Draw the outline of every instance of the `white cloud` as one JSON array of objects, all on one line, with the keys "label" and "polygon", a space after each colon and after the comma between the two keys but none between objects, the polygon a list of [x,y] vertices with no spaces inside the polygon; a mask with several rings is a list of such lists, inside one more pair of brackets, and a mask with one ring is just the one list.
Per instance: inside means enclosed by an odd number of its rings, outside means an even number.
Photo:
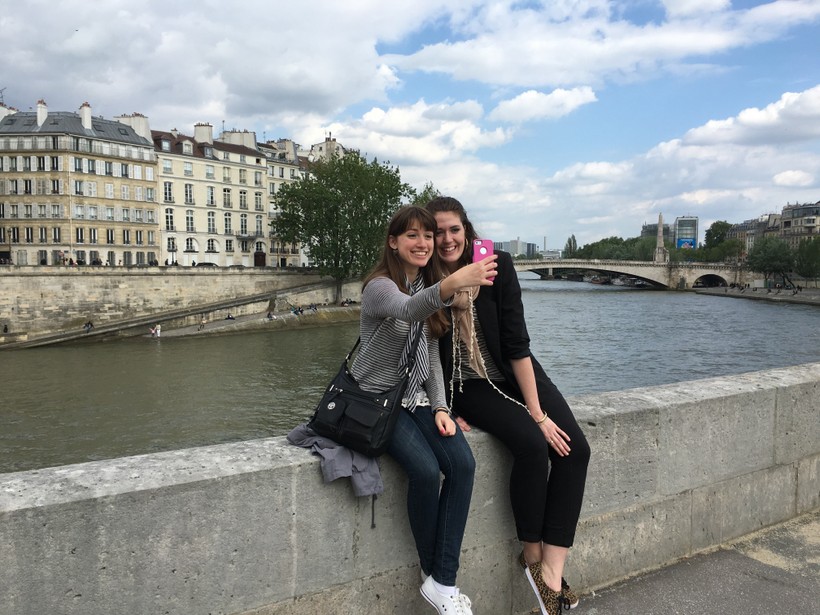
[{"label": "white cloud", "polygon": [[487,117],[491,120],[512,123],[522,123],[534,120],[549,118],[557,118],[567,115],[579,107],[597,100],[594,91],[589,87],[584,86],[570,90],[558,89],[548,94],[532,90],[523,93],[510,100],[502,101]]},{"label": "white cloud", "polygon": [[812,186],[815,181],[814,175],[800,170],[788,170],[777,174],[773,177],[773,181],[777,186],[792,187],[805,187]]},{"label": "white cloud", "polygon": [[681,17],[686,17],[720,12],[731,7],[731,0],[661,0],[670,18]]}]

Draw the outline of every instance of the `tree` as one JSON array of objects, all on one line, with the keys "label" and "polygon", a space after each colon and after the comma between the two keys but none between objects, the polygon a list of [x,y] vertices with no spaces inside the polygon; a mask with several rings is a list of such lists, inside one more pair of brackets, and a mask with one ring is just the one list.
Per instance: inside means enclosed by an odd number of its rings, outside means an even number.
[{"label": "tree", "polygon": [[[562,256],[564,258],[574,258],[578,250],[576,238],[573,233],[567,241],[564,248]],[[545,248],[546,251],[546,245]]]},{"label": "tree", "polygon": [[411,188],[410,200],[410,204],[414,205],[423,206],[435,197],[441,196],[441,192],[436,188],[434,186],[432,182],[427,182],[420,193]]},{"label": "tree", "polygon": [[302,243],[322,274],[332,276],[336,282],[336,298],[340,300],[342,283],[347,279],[364,274],[376,263],[383,245],[386,226],[393,213],[412,192],[409,186],[401,182],[399,171],[388,163],[380,163],[375,159],[369,163],[357,152],[351,152],[342,157],[336,156],[312,163],[306,176],[298,181],[282,187],[275,200],[280,212],[271,225],[274,234],[284,241]]},{"label": "tree", "polygon": [[725,241],[729,230],[733,225],[726,221],[716,221],[706,230],[704,247],[708,249],[715,248]]},{"label": "tree", "polygon": [[785,282],[794,265],[794,254],[790,247],[783,240],[772,237],[765,237],[756,241],[748,254],[747,263],[750,269],[764,274],[764,279],[768,280],[770,276],[780,276]]},{"label": "tree", "polygon": [[820,236],[815,238],[802,240],[798,246],[795,257],[795,264],[794,269],[796,273],[805,279],[813,279],[816,287],[818,277],[820,277]]}]

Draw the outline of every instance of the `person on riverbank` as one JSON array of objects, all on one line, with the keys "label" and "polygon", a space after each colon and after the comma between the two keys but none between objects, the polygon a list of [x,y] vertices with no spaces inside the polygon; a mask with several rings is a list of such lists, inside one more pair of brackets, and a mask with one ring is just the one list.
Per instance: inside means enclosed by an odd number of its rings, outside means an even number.
[{"label": "person on riverbank", "polygon": [[[513,454],[513,463],[510,478],[510,496],[517,534],[524,547],[518,561],[537,597],[542,615],[557,615],[563,608],[576,606],[579,600],[563,578],[564,565],[574,538],[582,502],[590,451],[589,446],[565,399],[530,352],[520,287],[511,256],[504,252],[496,252],[498,274],[492,286],[457,292],[450,308],[451,327],[449,336],[441,340],[440,347],[445,375],[449,382],[449,400],[462,428],[468,431],[470,423],[498,438]],[[472,245],[477,235],[460,202],[450,197],[436,197],[424,207],[437,218],[436,249],[446,271],[453,275],[472,263]]]},{"label": "person on riverbank", "polygon": [[396,384],[409,360],[410,341],[421,326],[423,332],[401,411],[387,453],[395,459],[408,476],[407,511],[420,562],[422,579],[421,594],[441,615],[472,615],[470,600],[455,586],[462,541],[472,493],[475,464],[470,448],[448,409],[438,347],[438,337],[446,332],[447,325],[442,309],[459,289],[488,285],[495,269],[493,261],[478,263],[444,279],[434,248],[435,219],[420,207],[408,206],[398,210],[390,221],[381,259],[365,280],[362,293],[360,321],[361,349],[350,370],[365,390],[384,391]]}]

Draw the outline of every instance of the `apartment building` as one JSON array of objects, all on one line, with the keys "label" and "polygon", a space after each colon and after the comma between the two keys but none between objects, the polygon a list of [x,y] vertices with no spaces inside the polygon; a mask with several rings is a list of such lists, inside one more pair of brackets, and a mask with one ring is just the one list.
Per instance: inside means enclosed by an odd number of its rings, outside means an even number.
[{"label": "apartment building", "polygon": [[158,262],[160,255],[158,216],[155,194],[156,162],[147,118],[139,114],[109,120],[93,116],[91,106],[86,102],[75,112],[49,112],[45,101],[39,100],[35,112],[23,112],[0,104],[0,262],[22,265],[94,264],[99,265],[146,265]]},{"label": "apartment building", "polygon": [[256,146],[254,132],[225,132],[214,140],[212,124],[200,123],[195,125],[193,137],[176,131],[151,131],[157,162],[157,188],[161,211],[160,226],[164,235],[163,256],[166,263],[187,266],[203,263],[212,263],[219,266],[268,266],[269,226],[265,195],[266,157]]},{"label": "apartment building", "polygon": [[[258,148],[265,155],[267,162],[267,209],[269,220],[274,220],[279,213],[275,198],[278,191],[285,185],[299,180],[304,174],[304,156],[300,154],[300,146],[288,138],[257,144]],[[299,243],[284,241],[270,232],[270,247],[271,265],[281,267],[297,267],[308,263],[308,259]]]},{"label": "apartment building", "polygon": [[796,249],[802,240],[811,239],[819,236],[818,231],[820,219],[820,201],[813,204],[802,204],[786,205],[781,212],[780,221],[780,236],[792,249]]}]

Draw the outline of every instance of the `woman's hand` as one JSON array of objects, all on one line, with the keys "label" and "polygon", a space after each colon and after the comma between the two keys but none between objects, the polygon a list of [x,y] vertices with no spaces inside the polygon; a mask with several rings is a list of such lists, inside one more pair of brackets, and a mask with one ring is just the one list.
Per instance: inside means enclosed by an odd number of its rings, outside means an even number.
[{"label": "woman's hand", "polygon": [[453,436],[456,432],[456,424],[447,412],[440,411],[435,413],[434,420],[439,432],[443,436]]},{"label": "woman's hand", "polygon": [[569,436],[562,430],[548,417],[544,422],[539,425],[540,428],[551,448],[555,450],[558,455],[565,456],[569,454],[571,450],[568,444],[570,440]]},{"label": "woman's hand", "polygon": [[483,260],[463,266],[442,280],[440,287],[440,294],[442,299],[446,300],[453,296],[457,291],[476,286],[491,286],[494,282],[489,278],[494,278],[497,274],[497,255],[493,254]]},{"label": "woman's hand", "polygon": [[455,420],[456,423],[463,432],[467,432],[471,431],[471,428],[469,424],[461,416],[457,416]]}]

